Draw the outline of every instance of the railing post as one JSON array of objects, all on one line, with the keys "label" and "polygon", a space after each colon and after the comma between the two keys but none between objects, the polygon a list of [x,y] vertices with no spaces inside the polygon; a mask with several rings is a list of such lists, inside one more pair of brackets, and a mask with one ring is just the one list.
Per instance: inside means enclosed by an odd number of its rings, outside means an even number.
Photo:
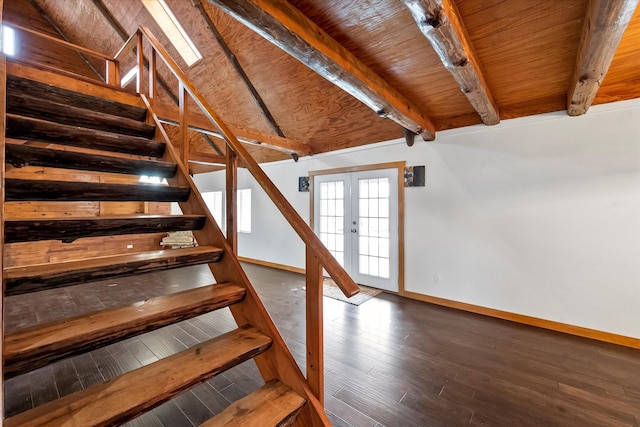
[{"label": "railing post", "polygon": [[237,223],[237,156],[231,147],[227,146],[226,149],[226,231],[226,238],[234,253],[237,254],[238,246]]},{"label": "railing post", "polygon": [[106,60],[106,83],[109,85],[118,87],[118,82],[116,77],[117,69],[116,61],[114,60]]},{"label": "railing post", "polygon": [[182,82],[179,82],[179,93],[180,133],[181,154],[183,162],[188,169],[189,153],[188,121],[188,97],[184,86]]},{"label": "railing post", "polygon": [[152,46],[151,53],[149,59],[148,66],[149,72],[148,76],[149,80],[149,90],[148,94],[152,107],[156,106],[155,105],[156,89],[156,78],[157,74],[156,65],[156,52]]},{"label": "railing post", "polygon": [[138,33],[137,48],[137,69],[136,92],[141,94],[142,84],[142,73],[144,69],[144,65],[143,42],[143,36],[141,32]]},{"label": "railing post", "polygon": [[306,329],[307,345],[306,364],[307,380],[311,389],[318,399],[324,406],[324,366],[323,331],[323,270],[321,265],[307,244],[306,249]]}]

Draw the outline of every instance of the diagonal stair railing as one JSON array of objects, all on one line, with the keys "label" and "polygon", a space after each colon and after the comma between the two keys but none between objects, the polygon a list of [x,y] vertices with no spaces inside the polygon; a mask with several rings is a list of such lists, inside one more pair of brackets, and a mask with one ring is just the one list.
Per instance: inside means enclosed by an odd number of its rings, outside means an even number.
[{"label": "diagonal stair railing", "polygon": [[[351,297],[359,292],[359,287],[337,261],[304,220],[288,201],[242,144],[238,140],[230,129],[193,85],[162,45],[146,27],[142,26],[131,36],[115,56],[116,68],[119,68],[120,60],[135,50],[137,59],[136,89],[148,103],[149,110],[153,112],[153,107],[157,93],[157,58],[161,59],[179,83],[180,132],[182,160],[185,164],[188,160],[188,128],[187,99],[191,100],[221,133],[228,147],[250,172],[295,231],[306,245],[306,304],[307,316],[306,320],[307,342],[306,362],[307,366],[307,381],[311,389],[320,402],[324,401],[324,384],[322,296],[323,267],[347,297]],[[143,93],[143,79],[145,42],[150,46],[151,52],[148,63],[148,90],[146,97]],[[235,249],[233,230],[227,229],[231,247]],[[233,168],[236,162],[232,161],[228,163],[227,177],[234,172],[228,168]],[[156,124],[162,129],[160,122],[156,118]]]}]

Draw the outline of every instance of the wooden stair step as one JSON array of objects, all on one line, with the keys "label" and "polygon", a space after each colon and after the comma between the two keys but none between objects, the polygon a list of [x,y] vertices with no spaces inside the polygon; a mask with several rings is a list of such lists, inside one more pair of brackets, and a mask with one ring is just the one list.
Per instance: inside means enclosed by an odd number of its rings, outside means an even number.
[{"label": "wooden stair step", "polygon": [[41,218],[9,219],[5,220],[5,243],[48,240],[60,240],[65,243],[69,243],[79,238],[113,235],[130,234],[139,234],[176,231],[199,230],[204,226],[207,217],[203,215],[106,215],[98,217],[72,218]]},{"label": "wooden stair step", "polygon": [[282,427],[292,425],[305,403],[305,399],[277,380],[271,380],[259,389],[229,406],[222,412],[213,418],[200,425],[200,427],[230,427],[234,426],[241,427]]},{"label": "wooden stair step", "polygon": [[171,186],[159,184],[122,184],[87,182],[18,179],[12,178],[5,180],[5,201],[144,201],[167,202],[183,202],[188,199],[191,189],[187,186]]},{"label": "wooden stair step", "polygon": [[120,157],[47,148],[24,144],[7,143],[5,148],[6,156],[6,162],[16,167],[35,166],[114,173],[166,177],[173,177],[177,169],[177,164],[155,160]]},{"label": "wooden stair step", "polygon": [[[7,94],[14,94],[27,93],[32,96],[50,100],[57,103],[71,105],[80,108],[89,109],[107,114],[128,118],[134,120],[143,121],[146,117],[147,109],[142,107],[131,105],[77,92],[67,89],[18,76],[8,74],[6,86]],[[110,87],[114,90],[119,89],[115,87]]]},{"label": "wooden stair step", "polygon": [[60,426],[64,425],[95,426],[119,425],[164,402],[195,385],[266,351],[271,346],[271,339],[251,326],[244,326],[221,336],[194,346],[186,350],[120,376],[45,404],[5,420],[5,427],[32,426]]},{"label": "wooden stair step", "polygon": [[74,285],[80,283],[118,277],[142,274],[153,271],[165,270],[194,265],[218,262],[224,253],[222,249],[211,246],[199,246],[191,248],[172,249],[114,255],[78,260],[74,260],[24,266],[8,267],[4,269],[5,285],[5,295],[10,296],[54,288]]},{"label": "wooden stair step", "polygon": [[40,141],[99,150],[110,151],[153,157],[161,157],[164,153],[166,143],[145,138],[74,126],[66,125],[39,119],[10,114],[6,114],[6,137],[15,139]]},{"label": "wooden stair step", "polygon": [[65,358],[174,323],[234,304],[242,300],[245,294],[244,288],[230,284],[216,284],[153,298],[128,306],[98,311],[85,315],[22,329],[5,334],[4,349],[4,371],[5,379],[27,372]]},{"label": "wooden stair step", "polygon": [[48,99],[37,97],[24,93],[8,93],[6,101],[6,108],[8,113],[23,116],[74,126],[100,130],[126,135],[151,138],[155,135],[155,126],[139,121],[119,116],[111,115],[101,112],[58,103]]}]

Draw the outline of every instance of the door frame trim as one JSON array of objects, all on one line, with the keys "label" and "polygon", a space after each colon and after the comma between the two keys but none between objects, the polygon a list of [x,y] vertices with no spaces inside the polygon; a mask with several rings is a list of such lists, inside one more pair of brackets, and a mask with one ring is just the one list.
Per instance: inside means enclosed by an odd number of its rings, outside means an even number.
[{"label": "door frame trim", "polygon": [[318,176],[345,173],[366,171],[382,169],[397,169],[398,177],[397,183],[398,187],[398,260],[398,294],[402,296],[405,292],[404,281],[405,283],[405,253],[404,249],[405,245],[404,232],[404,209],[405,205],[404,192],[404,169],[406,165],[406,161],[399,161],[397,162],[391,162],[367,165],[345,167],[313,171],[309,171],[310,199],[310,226],[314,231],[314,201],[315,197],[314,188],[314,178]]}]

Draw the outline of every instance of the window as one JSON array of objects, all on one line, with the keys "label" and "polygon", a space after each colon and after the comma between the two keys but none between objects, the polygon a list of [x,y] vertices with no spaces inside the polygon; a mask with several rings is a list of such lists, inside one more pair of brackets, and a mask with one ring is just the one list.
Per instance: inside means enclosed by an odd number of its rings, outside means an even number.
[{"label": "window", "polygon": [[191,66],[203,57],[197,49],[164,0],[141,0],[144,5],[187,64],[189,66]]},{"label": "window", "polygon": [[14,56],[16,53],[16,45],[15,30],[9,26],[3,25],[2,28],[2,51],[5,55],[10,56]]},{"label": "window", "polygon": [[241,189],[237,191],[238,207],[238,233],[251,233],[251,189]]},{"label": "window", "polygon": [[206,204],[220,228],[223,229],[223,202],[222,191],[214,191],[210,192],[203,192],[202,196]]}]

